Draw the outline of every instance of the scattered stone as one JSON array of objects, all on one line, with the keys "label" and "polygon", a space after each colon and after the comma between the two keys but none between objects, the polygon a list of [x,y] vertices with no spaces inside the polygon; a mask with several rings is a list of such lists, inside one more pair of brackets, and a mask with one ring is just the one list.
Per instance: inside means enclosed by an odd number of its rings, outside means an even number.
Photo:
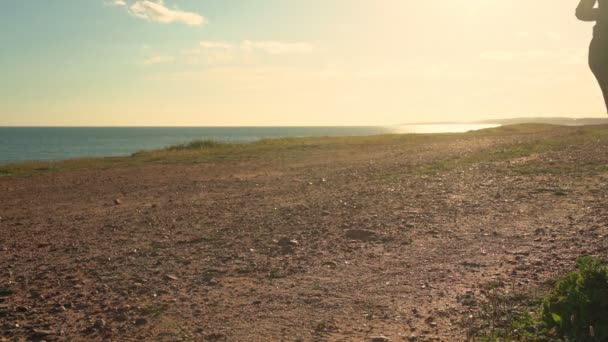
[{"label": "scattered stone", "polygon": [[337,263],[333,261],[326,261],[328,262],[324,262],[323,265],[329,267],[333,268],[337,267]]},{"label": "scattered stone", "polygon": [[369,230],[359,229],[351,229],[346,231],[345,236],[347,238],[352,240],[365,241],[375,241],[379,239],[378,235],[374,232]]},{"label": "scattered stone", "polygon": [[11,295],[14,294],[14,290],[6,288],[0,288],[0,297],[6,297]]},{"label": "scattered stone", "polygon": [[171,275],[165,275],[164,278],[166,280],[175,281],[180,279],[175,276]]},{"label": "scattered stone", "polygon": [[144,318],[139,318],[135,321],[135,325],[140,326],[142,326],[148,324],[148,320]]},{"label": "scattered stone", "polygon": [[96,320],[93,327],[97,330],[101,330],[105,328],[106,327],[106,323],[105,320],[101,319],[97,319],[99,320]]},{"label": "scattered stone", "polygon": [[298,245],[298,241],[293,239],[290,239],[286,237],[282,237],[284,238],[279,239],[277,243],[279,246],[284,247],[290,247]]},{"label": "scattered stone", "polygon": [[50,335],[55,335],[55,332],[51,330],[34,329],[32,332],[32,337],[37,338],[37,339],[46,337]]},{"label": "scattered stone", "polygon": [[205,339],[207,341],[226,341],[227,339],[226,335],[219,333],[214,333],[206,336]]},{"label": "scattered stone", "polygon": [[380,335],[380,336],[373,337],[368,341],[371,342],[390,342],[390,339],[384,336]]},{"label": "scattered stone", "polygon": [[121,205],[122,203],[122,201],[121,200],[117,198],[117,199],[114,200],[115,205]]}]

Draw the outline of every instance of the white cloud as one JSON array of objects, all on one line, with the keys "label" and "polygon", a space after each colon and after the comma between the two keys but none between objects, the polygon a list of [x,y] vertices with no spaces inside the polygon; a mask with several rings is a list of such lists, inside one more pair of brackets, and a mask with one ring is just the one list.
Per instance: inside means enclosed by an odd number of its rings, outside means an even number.
[{"label": "white cloud", "polygon": [[202,16],[196,13],[170,9],[166,7],[163,0],[143,0],[135,1],[129,6],[125,0],[113,0],[111,4],[128,7],[129,13],[133,16],[155,22],[168,23],[181,22],[193,26],[201,25],[207,23],[207,20]]},{"label": "white cloud", "polygon": [[155,56],[145,60],[144,63],[145,65],[149,65],[158,64],[167,63],[171,62],[175,60],[175,58],[170,56]]}]

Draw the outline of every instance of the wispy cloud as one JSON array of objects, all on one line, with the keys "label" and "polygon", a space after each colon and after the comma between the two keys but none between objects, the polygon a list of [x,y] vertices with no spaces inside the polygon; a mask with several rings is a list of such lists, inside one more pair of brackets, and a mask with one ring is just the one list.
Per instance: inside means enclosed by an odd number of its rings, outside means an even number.
[{"label": "wispy cloud", "polygon": [[242,48],[246,50],[259,50],[271,54],[280,54],[303,53],[309,53],[313,51],[313,47],[310,43],[304,42],[291,42],[269,41],[251,41],[247,40],[242,43]]},{"label": "wispy cloud", "polygon": [[313,53],[315,47],[307,42],[256,41],[245,40],[243,41],[234,43],[223,41],[203,41],[199,42],[199,46],[193,49],[183,50],[181,54],[187,64],[194,65],[204,64],[211,66],[241,64],[250,64],[256,61],[266,60],[271,55],[276,56]]},{"label": "wispy cloud", "polygon": [[229,49],[233,47],[233,45],[229,43],[224,42],[210,41],[201,41],[199,45],[203,48],[216,49],[214,48],[223,49]]},{"label": "wispy cloud", "polygon": [[240,43],[235,44],[219,41],[203,41],[199,43],[200,47],[206,49],[234,49],[249,52],[257,51],[272,54],[290,54],[309,53],[314,50],[313,45],[307,42],[293,42],[271,41],[257,41],[245,40]]},{"label": "wispy cloud", "polygon": [[163,0],[140,0],[132,2],[128,2],[125,0],[112,0],[107,3],[113,5],[125,7],[131,15],[143,19],[155,22],[168,23],[180,22],[192,26],[198,26],[207,23],[206,18],[199,14],[194,12],[183,11],[176,9],[171,9],[166,6]]},{"label": "wispy cloud", "polygon": [[172,62],[176,59],[174,57],[168,56],[155,56],[147,59],[143,62],[146,65],[150,65],[166,63]]},{"label": "wispy cloud", "polygon": [[112,0],[105,2],[109,5],[120,6],[125,6],[128,4],[123,0]]}]

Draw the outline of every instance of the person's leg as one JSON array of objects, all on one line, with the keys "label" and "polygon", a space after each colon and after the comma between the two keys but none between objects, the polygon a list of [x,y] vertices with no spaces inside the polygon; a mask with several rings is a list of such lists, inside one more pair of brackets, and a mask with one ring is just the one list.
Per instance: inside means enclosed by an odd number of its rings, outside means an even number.
[{"label": "person's leg", "polygon": [[608,39],[598,39],[597,37],[592,40],[589,51],[589,65],[598,82],[603,95],[607,111],[608,111]]}]

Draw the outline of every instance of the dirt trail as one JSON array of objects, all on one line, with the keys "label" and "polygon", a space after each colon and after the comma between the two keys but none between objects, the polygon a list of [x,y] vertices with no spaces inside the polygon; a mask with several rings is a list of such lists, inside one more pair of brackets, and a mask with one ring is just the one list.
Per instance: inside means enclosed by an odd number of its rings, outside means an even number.
[{"label": "dirt trail", "polygon": [[608,245],[608,172],[585,165],[608,165],[607,140],[584,140],[567,148],[489,161],[470,157],[509,148],[514,144],[579,134],[576,129],[517,133],[451,135],[426,144],[379,144],[369,149],[326,149],[287,160],[269,158],[184,165],[154,165],[117,169],[47,173],[24,177],[0,177],[0,340],[89,341],[93,340],[224,341],[364,341],[383,335],[392,341],[466,341],[466,321],[475,310],[474,301],[484,300],[484,284],[501,283],[513,290],[535,287],[559,273],[571,270],[578,255],[606,256]]}]

